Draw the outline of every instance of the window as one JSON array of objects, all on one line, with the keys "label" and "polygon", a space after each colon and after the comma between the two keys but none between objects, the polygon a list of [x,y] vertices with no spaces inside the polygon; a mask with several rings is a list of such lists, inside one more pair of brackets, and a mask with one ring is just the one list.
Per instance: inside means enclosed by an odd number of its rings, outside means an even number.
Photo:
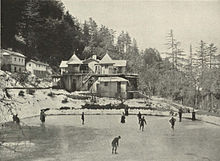
[{"label": "window", "polygon": [[104,82],[104,86],[108,86],[108,82]]},{"label": "window", "polygon": [[19,61],[20,63],[20,59],[19,57]]},{"label": "window", "polygon": [[14,71],[16,72],[16,67],[14,67]]},{"label": "window", "polygon": [[31,66],[31,64],[28,65]]},{"label": "window", "polygon": [[21,68],[19,68],[20,73],[21,72]]},{"label": "window", "polygon": [[14,58],[14,61],[16,61],[16,58]]}]

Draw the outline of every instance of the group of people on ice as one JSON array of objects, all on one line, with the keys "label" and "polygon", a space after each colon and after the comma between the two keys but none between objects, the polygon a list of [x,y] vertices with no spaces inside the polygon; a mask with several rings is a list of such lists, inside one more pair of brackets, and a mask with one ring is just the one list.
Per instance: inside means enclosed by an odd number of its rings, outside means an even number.
[{"label": "group of people on ice", "polygon": [[[145,116],[141,116],[143,115],[139,112],[137,115],[138,119],[138,124],[139,122],[140,127],[139,129],[143,131],[144,131],[144,127],[147,123],[144,117]],[[176,120],[174,117],[174,113],[172,110],[170,113],[172,117],[171,118],[169,121],[171,125],[171,127],[174,131],[174,128]],[[179,118],[179,122],[183,121],[182,120],[182,115],[183,111],[181,107],[178,112]],[[124,112],[123,113],[121,117],[121,123],[125,123],[126,116]]]},{"label": "group of people on ice", "polygon": [[[145,116],[141,116],[143,115],[139,112],[137,115],[138,119],[138,123],[140,128],[139,129],[143,131],[144,131],[144,127],[147,123],[144,117]],[[119,144],[119,142],[118,144],[120,138],[122,137],[119,136],[115,138],[114,138],[112,142],[112,155],[113,153],[117,154],[117,148]],[[174,131],[174,128],[176,120],[174,117],[174,112],[172,111],[170,112],[171,116],[171,120],[170,118],[169,122],[171,125],[171,127]],[[178,112],[179,118],[179,122],[183,121],[182,120],[182,115],[183,111],[181,107]],[[124,111],[121,117],[121,123],[125,123],[125,114]]]},{"label": "group of people on ice", "polygon": [[[142,131],[144,131],[144,127],[147,123],[144,117],[144,115],[143,117],[140,111],[137,115],[138,119],[139,129]],[[117,154],[117,148],[119,145],[119,139],[121,139],[121,136],[117,136],[119,137],[115,137],[112,142],[112,155],[113,153]],[[174,113],[172,110],[170,113],[172,117],[171,118],[169,121],[171,125],[171,127],[174,131],[174,128],[176,120],[174,117]],[[45,122],[45,120],[46,116],[45,111],[43,108],[40,113],[40,119],[43,125]],[[125,123],[125,121],[126,117],[124,116],[128,116],[128,110],[126,109],[123,113],[121,117],[121,123]],[[18,124],[20,124],[20,120],[18,116],[19,115],[13,115],[13,121],[17,123]],[[182,120],[182,115],[183,111],[181,107],[178,112],[179,118],[179,122],[183,121]],[[81,115],[82,125],[84,125],[85,115],[84,117],[84,113],[83,111]]]}]

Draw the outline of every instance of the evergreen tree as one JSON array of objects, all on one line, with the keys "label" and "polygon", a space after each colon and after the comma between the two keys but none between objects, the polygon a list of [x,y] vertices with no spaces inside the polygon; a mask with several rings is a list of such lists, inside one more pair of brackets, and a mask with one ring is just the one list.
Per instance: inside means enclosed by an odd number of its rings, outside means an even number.
[{"label": "evergreen tree", "polygon": [[207,47],[207,50],[209,58],[209,67],[212,68],[212,64],[213,66],[212,61],[212,60],[216,58],[216,55],[217,47],[212,43],[208,45],[210,46]]}]

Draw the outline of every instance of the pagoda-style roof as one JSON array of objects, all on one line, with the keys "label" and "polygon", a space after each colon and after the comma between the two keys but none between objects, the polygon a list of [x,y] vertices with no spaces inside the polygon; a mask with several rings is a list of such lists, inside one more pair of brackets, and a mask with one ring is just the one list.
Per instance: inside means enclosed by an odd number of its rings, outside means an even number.
[{"label": "pagoda-style roof", "polygon": [[112,59],[107,52],[106,55],[100,60],[99,64],[114,64],[113,60]]},{"label": "pagoda-style roof", "polygon": [[68,65],[71,64],[69,65],[74,64],[83,64],[83,63],[74,53],[71,58],[70,58],[67,63]]}]

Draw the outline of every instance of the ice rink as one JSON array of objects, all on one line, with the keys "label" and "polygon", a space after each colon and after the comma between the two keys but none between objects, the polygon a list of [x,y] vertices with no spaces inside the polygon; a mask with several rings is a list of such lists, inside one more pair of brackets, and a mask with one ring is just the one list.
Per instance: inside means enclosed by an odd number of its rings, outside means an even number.
[{"label": "ice rink", "polygon": [[[177,120],[174,132],[171,130],[168,117],[145,116],[147,123],[143,132],[139,130],[137,116],[127,116],[125,124],[120,124],[120,115],[85,115],[85,125],[81,125],[81,115],[66,115],[64,116],[50,116],[46,117],[45,127],[42,126],[38,117],[29,119],[21,120],[32,127],[30,128],[24,128],[25,135],[32,144],[19,149],[22,152],[13,152],[5,148],[0,147],[0,160],[8,160],[24,161],[28,160],[41,161],[115,161],[210,161],[220,161],[220,127],[199,121],[194,121],[183,119],[181,123]],[[119,144],[118,154],[111,154],[111,142],[113,138],[120,135],[121,137]],[[20,141],[25,140],[23,137]]]}]

